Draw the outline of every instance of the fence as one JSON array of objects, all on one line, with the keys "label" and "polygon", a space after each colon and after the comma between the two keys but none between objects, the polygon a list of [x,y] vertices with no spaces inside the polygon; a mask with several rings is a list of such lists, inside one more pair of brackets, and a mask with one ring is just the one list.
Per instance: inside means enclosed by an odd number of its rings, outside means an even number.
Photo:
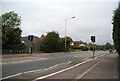
[{"label": "fence", "polygon": [[28,51],[27,50],[15,49],[2,49],[2,54],[13,54],[13,53],[17,54],[28,53]]},{"label": "fence", "polygon": [[[29,53],[29,48],[27,48],[23,50],[19,49],[2,49],[2,54],[18,54]],[[35,53],[36,53],[40,52],[40,48],[32,48],[32,52]]]}]

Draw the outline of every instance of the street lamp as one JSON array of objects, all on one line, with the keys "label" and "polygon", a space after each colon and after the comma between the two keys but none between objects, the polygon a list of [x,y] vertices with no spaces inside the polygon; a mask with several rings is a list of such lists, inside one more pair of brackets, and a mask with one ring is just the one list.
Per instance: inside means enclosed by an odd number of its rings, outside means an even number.
[{"label": "street lamp", "polygon": [[65,19],[65,54],[66,52],[66,24],[67,20],[75,18],[75,16]]}]

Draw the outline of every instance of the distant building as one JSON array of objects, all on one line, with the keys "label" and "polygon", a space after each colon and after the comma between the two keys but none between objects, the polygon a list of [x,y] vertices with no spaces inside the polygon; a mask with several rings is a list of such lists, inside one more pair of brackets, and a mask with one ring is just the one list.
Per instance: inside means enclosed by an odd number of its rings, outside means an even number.
[{"label": "distant building", "polygon": [[71,42],[71,45],[78,47],[87,47],[87,42],[76,41],[72,41],[74,42]]}]

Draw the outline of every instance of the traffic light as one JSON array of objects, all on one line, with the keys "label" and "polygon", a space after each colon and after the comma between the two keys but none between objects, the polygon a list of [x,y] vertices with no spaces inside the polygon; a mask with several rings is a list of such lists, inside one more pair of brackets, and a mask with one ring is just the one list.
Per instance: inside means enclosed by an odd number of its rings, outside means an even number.
[{"label": "traffic light", "polygon": [[29,35],[28,38],[28,40],[33,41],[33,35]]},{"label": "traffic light", "polygon": [[95,36],[91,36],[91,41],[94,42],[95,42]]}]

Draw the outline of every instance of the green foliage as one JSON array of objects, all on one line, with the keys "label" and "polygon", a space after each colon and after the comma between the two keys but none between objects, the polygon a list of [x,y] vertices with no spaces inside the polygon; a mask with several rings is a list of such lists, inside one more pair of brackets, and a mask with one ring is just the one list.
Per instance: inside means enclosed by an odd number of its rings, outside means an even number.
[{"label": "green foliage", "polygon": [[[64,51],[65,42],[65,38],[60,38],[58,33],[53,31],[54,32],[48,32],[46,36],[45,37],[45,38],[41,43],[40,45],[41,51],[46,52],[60,52]],[[72,40],[70,37],[66,37],[67,51],[69,49],[70,43]]]},{"label": "green foliage", "polygon": [[108,41],[105,46],[105,49],[108,50],[113,48],[113,47]]},{"label": "green foliage", "polygon": [[13,28],[20,26],[21,22],[21,18],[22,17],[18,16],[18,14],[13,11],[9,12],[8,12],[2,15],[2,27],[6,27]]},{"label": "green foliage", "polygon": [[112,25],[113,23],[113,38],[115,47],[119,54],[120,56],[120,8],[116,9],[114,12],[113,21]]},{"label": "green foliage", "polygon": [[[96,48],[96,50],[106,50],[105,47],[105,45],[97,45]],[[91,47],[91,49],[92,49],[92,48]]]},{"label": "green foliage", "polygon": [[23,49],[25,46],[21,43],[21,39],[19,38],[21,38],[21,34],[22,30],[19,28],[21,21],[20,15],[19,17],[18,14],[13,11],[11,12],[6,13],[2,15],[1,14],[2,20],[2,49]]},{"label": "green foliage", "polygon": [[45,38],[43,42],[42,40],[42,43],[40,45],[42,51],[47,52],[58,52],[60,47],[59,48],[60,43],[59,39],[60,41],[59,34],[58,33],[53,31],[54,32],[48,32],[47,36]]},{"label": "green foliage", "polygon": [[86,47],[82,47],[70,46],[71,51],[73,48],[73,50],[77,50],[88,51],[88,48]]},{"label": "green foliage", "polygon": [[[70,48],[70,44],[73,41],[71,37],[66,37],[66,51],[69,51],[68,49]],[[64,40],[64,45],[65,45],[65,38],[62,39]],[[64,48],[64,47],[63,48]],[[65,49],[64,49],[65,50]]]}]

